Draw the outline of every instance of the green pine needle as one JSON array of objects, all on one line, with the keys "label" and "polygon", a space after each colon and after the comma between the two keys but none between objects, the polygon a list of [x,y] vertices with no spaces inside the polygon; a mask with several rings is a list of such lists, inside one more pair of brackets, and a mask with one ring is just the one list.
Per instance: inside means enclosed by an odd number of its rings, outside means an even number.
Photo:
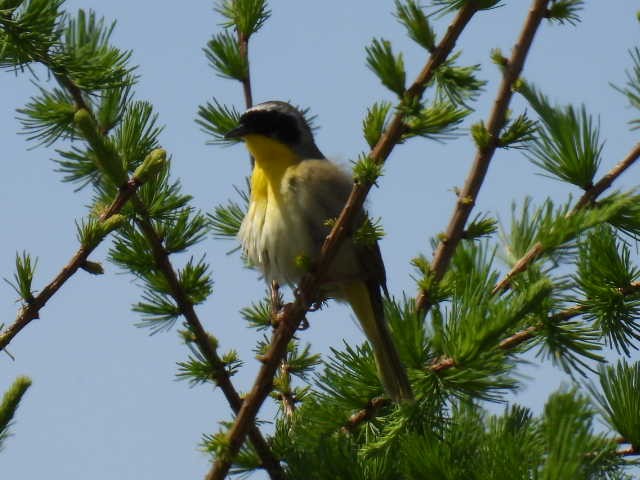
[{"label": "green pine needle", "polygon": [[538,131],[539,135],[532,145],[530,151],[527,155],[533,163],[544,170],[550,176],[586,189],[593,185],[593,180],[602,159],[603,144],[599,137],[600,132],[599,125],[587,112],[584,106],[576,110],[573,106],[559,107],[552,106],[547,98],[529,85],[523,82],[518,91],[524,96],[540,117],[541,127]]},{"label": "green pine needle", "polygon": [[589,371],[593,372],[593,362],[603,362],[604,358],[601,354],[602,349],[601,334],[590,325],[581,320],[565,320],[559,321],[552,315],[537,317],[542,319],[542,325],[538,332],[539,345],[540,349],[537,353],[537,357],[547,359],[564,370],[568,374],[574,376],[573,374],[586,375]]},{"label": "green pine needle", "polygon": [[16,379],[8,390],[4,394],[0,403],[0,453],[3,449],[5,440],[11,435],[9,429],[20,402],[26,392],[31,385],[31,381],[28,377],[23,376],[16,378]]},{"label": "green pine needle", "polygon": [[209,266],[204,260],[204,255],[200,260],[196,260],[191,256],[187,263],[178,273],[178,281],[181,288],[188,298],[190,302],[194,305],[202,304],[211,294],[213,290],[213,281],[209,273]]},{"label": "green pine needle", "polygon": [[248,306],[241,309],[240,313],[243,319],[248,322],[249,327],[257,329],[259,331],[263,331],[272,328],[272,315],[271,304],[268,299],[263,299]]},{"label": "green pine needle", "polygon": [[463,235],[465,239],[473,240],[493,235],[497,230],[497,220],[488,216],[488,215],[479,213],[467,226]]},{"label": "green pine needle", "polygon": [[354,163],[353,170],[353,177],[355,182],[360,184],[375,185],[378,179],[383,173],[383,167],[380,163],[376,162],[370,157],[367,155],[362,154],[356,163]]},{"label": "green pine needle", "polygon": [[590,389],[601,409],[603,417],[609,426],[623,437],[624,441],[636,446],[640,445],[640,362],[629,364],[623,360],[618,362],[615,366],[611,365],[602,366],[600,370],[600,384],[602,391],[598,392],[593,385]]},{"label": "green pine needle", "polygon": [[509,148],[527,148],[532,141],[535,140],[535,135],[538,129],[538,123],[534,120],[528,119],[526,112],[520,115],[513,120],[508,122],[500,136],[499,142],[499,146],[506,149]]},{"label": "green pine needle", "polygon": [[208,228],[208,220],[203,214],[189,207],[179,211],[175,211],[172,219],[166,219],[161,228],[161,233],[164,240],[165,249],[170,253],[176,253],[185,251],[205,238]]},{"label": "green pine needle", "polygon": [[546,18],[557,23],[562,24],[567,23],[571,25],[575,25],[581,21],[579,13],[584,7],[584,0],[558,0],[551,3],[547,11]]},{"label": "green pine needle", "polygon": [[[626,71],[627,81],[623,87],[613,86],[616,90],[626,96],[630,105],[636,110],[640,110],[640,48],[636,47],[629,51],[633,64],[632,71]],[[633,130],[640,128],[640,118],[629,121]]]},{"label": "green pine needle", "polygon": [[405,119],[406,131],[402,138],[405,139],[417,136],[438,141],[443,141],[454,138],[459,135],[458,128],[462,122],[471,112],[471,110],[459,107],[448,101],[436,101],[425,107],[409,114]]},{"label": "green pine needle", "polygon": [[267,0],[220,0],[214,9],[226,19],[222,24],[225,28],[231,28],[235,29],[248,39],[252,35],[258,31],[270,17],[271,12],[267,7]]},{"label": "green pine needle", "polygon": [[82,149],[76,146],[72,146],[70,150],[59,150],[55,151],[62,157],[54,160],[58,166],[56,171],[63,174],[62,181],[78,184],[78,191],[91,184],[96,186],[100,184],[101,176],[100,171],[97,166],[97,161],[95,158],[95,153],[89,150]]},{"label": "green pine needle", "polygon": [[96,103],[95,113],[98,125],[101,131],[107,134],[120,123],[128,105],[130,104],[132,96],[132,88],[133,80],[128,80],[124,85],[101,91],[98,99]]},{"label": "green pine needle", "polygon": [[113,141],[120,157],[125,165],[128,172],[131,173],[139,166],[151,151],[159,147],[159,137],[164,127],[158,125],[158,116],[154,111],[151,103],[144,101],[136,101],[129,103],[125,109],[121,120],[113,136]]},{"label": "green pine needle", "polygon": [[6,14],[0,15],[0,38],[2,42],[2,49],[0,49],[0,68],[18,71],[33,62],[46,60],[49,51],[60,46],[62,12],[60,8],[65,0],[28,0],[21,2],[19,6],[14,3],[6,4]]},{"label": "green pine needle", "polygon": [[13,275],[13,281],[4,279],[16,292],[20,296],[21,300],[28,304],[33,300],[32,284],[38,260],[32,260],[31,256],[24,250],[22,254],[16,253],[15,262],[16,271]]},{"label": "green pine needle", "polygon": [[640,269],[632,263],[630,247],[626,244],[619,241],[610,228],[604,227],[592,231],[579,246],[577,261],[577,271],[574,278],[582,297],[579,301],[587,310],[586,318],[592,320],[608,341],[619,352],[630,355],[632,349],[638,349],[637,342],[640,338],[640,295],[630,293],[632,284],[640,280]]},{"label": "green pine needle", "polygon": [[[437,9],[436,14],[443,14],[453,12],[460,9],[471,0],[431,0],[431,4]],[[502,0],[472,0],[477,6],[477,10],[490,10],[502,6]]]},{"label": "green pine needle", "polygon": [[283,362],[287,368],[287,373],[297,377],[302,380],[307,380],[312,373],[314,373],[315,367],[321,363],[321,358],[320,354],[313,354],[310,352],[311,348],[311,344],[306,344],[302,349],[297,341],[291,341],[288,346],[287,353]]},{"label": "green pine needle", "polygon": [[39,145],[50,146],[60,139],[66,139],[73,138],[75,133],[74,122],[75,107],[68,93],[58,88],[48,91],[39,87],[40,95],[31,98],[30,102],[23,108],[17,110],[20,122],[29,141],[37,141]]},{"label": "green pine needle", "polygon": [[353,240],[356,245],[367,246],[374,246],[378,241],[384,237],[385,232],[381,222],[381,218],[373,219],[366,217],[362,224],[355,232],[353,236]]},{"label": "green pine needle", "polygon": [[216,238],[227,239],[236,239],[242,222],[247,211],[249,200],[248,193],[238,187],[234,187],[237,193],[240,197],[240,202],[228,200],[227,204],[220,204],[215,207],[212,213],[207,214],[210,228]]},{"label": "green pine needle", "polygon": [[378,77],[384,86],[385,86],[399,97],[403,96],[405,91],[406,75],[402,54],[394,55],[391,44],[388,40],[374,38],[370,46],[365,48],[367,56],[366,59],[367,65]]},{"label": "green pine needle", "polygon": [[395,16],[406,28],[410,38],[430,52],[434,51],[436,44],[436,34],[429,22],[428,17],[423,8],[414,0],[395,0],[395,5],[396,9]]},{"label": "green pine needle", "polygon": [[243,81],[248,77],[249,67],[247,58],[241,55],[237,40],[230,31],[226,30],[219,33],[215,34],[204,49],[205,56],[208,60],[210,65],[217,73],[220,77],[234,80]]},{"label": "green pine needle", "polygon": [[133,311],[141,314],[143,318],[136,326],[143,328],[149,328],[152,335],[164,331],[169,331],[173,326],[182,313],[180,309],[169,295],[157,292],[148,288],[143,292],[141,301],[133,305]]},{"label": "green pine needle", "polygon": [[238,139],[230,140],[224,138],[225,134],[237,126],[239,122],[240,114],[234,107],[230,107],[220,103],[214,97],[213,102],[208,102],[204,105],[199,106],[198,111],[198,117],[195,122],[200,126],[202,131],[211,137],[206,144],[215,145],[229,145],[238,143]]},{"label": "green pine needle", "polygon": [[610,457],[612,453],[612,444],[600,436],[594,435],[592,426],[594,413],[587,399],[573,391],[565,391],[561,390],[550,397],[545,406],[541,427],[541,433],[545,443],[546,457],[539,474],[539,478],[554,479],[567,478],[606,478],[599,470],[608,463],[608,458],[596,456],[596,452],[608,452]]},{"label": "green pine needle", "polygon": [[454,64],[462,52],[457,52],[446,59],[436,70],[432,81],[436,86],[436,98],[445,101],[445,100],[457,105],[469,108],[469,103],[475,101],[483,90],[487,82],[483,80],[479,80],[476,75],[480,70],[481,66],[478,64],[467,66],[461,66]]},{"label": "green pine needle", "polygon": [[367,111],[362,123],[363,135],[370,148],[374,148],[380,139],[387,126],[389,114],[392,107],[391,102],[380,101],[373,104]]},{"label": "green pine needle", "polygon": [[98,91],[132,85],[136,78],[133,73],[136,67],[128,65],[131,55],[131,51],[122,51],[110,44],[110,40],[115,24],[106,25],[104,19],[98,19],[93,11],[86,12],[80,8],[76,17],[66,17],[66,24],[63,31],[62,50],[51,57],[49,68],[57,72],[62,72],[70,77],[77,87],[88,92]]}]

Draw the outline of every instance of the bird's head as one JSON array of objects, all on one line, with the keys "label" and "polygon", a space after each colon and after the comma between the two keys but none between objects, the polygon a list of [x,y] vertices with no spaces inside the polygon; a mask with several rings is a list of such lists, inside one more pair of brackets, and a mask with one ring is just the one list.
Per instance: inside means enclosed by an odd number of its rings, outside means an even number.
[{"label": "bird's head", "polygon": [[307,159],[312,158],[319,159],[324,157],[315,144],[312,132],[307,121],[299,110],[288,103],[280,101],[269,101],[255,105],[245,111],[241,116],[237,127],[226,133],[225,139],[243,138],[252,154],[259,157],[264,149],[278,149],[285,148],[301,159]]}]

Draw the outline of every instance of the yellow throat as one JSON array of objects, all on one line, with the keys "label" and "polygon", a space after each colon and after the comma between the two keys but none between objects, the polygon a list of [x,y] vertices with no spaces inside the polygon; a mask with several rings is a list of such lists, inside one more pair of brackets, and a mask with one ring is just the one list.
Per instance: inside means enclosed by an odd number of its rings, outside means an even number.
[{"label": "yellow throat", "polygon": [[251,179],[251,200],[257,202],[263,202],[267,201],[270,195],[277,201],[281,196],[281,185],[282,179],[288,168],[299,163],[301,159],[291,148],[280,142],[264,136],[256,134],[250,134],[245,136],[246,146],[253,157],[255,161],[254,169]]}]

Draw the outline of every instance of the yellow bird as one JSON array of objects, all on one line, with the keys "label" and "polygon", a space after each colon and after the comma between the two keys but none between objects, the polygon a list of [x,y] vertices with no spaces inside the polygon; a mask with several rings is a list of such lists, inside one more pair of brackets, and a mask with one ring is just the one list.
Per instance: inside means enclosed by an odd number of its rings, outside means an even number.
[{"label": "yellow bird", "polygon": [[[325,158],[316,145],[310,127],[300,112],[288,103],[277,101],[270,101],[254,106],[243,113],[238,126],[226,134],[226,139],[242,138],[255,161],[252,175],[249,208],[240,228],[239,237],[249,261],[261,269],[267,281],[296,285],[304,273],[298,260],[302,255],[312,261],[317,260],[323,242],[329,231],[327,220],[337,218],[345,203],[353,186],[352,178],[338,166]],[[386,279],[384,266],[378,245],[365,245],[347,237],[328,269],[327,279],[322,291],[324,295],[350,304],[372,346],[380,379],[389,396],[396,402],[411,400],[413,396],[406,372],[390,334],[383,312],[382,291],[386,291]],[[362,221],[366,214],[361,212]]]}]

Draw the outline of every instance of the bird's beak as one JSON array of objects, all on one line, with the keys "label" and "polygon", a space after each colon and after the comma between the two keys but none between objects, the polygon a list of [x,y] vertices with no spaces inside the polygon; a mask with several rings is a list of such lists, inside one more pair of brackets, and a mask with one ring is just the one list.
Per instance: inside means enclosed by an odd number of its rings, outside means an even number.
[{"label": "bird's beak", "polygon": [[241,138],[250,133],[248,127],[245,125],[241,124],[236,127],[225,134],[224,137],[226,139],[232,139]]}]

